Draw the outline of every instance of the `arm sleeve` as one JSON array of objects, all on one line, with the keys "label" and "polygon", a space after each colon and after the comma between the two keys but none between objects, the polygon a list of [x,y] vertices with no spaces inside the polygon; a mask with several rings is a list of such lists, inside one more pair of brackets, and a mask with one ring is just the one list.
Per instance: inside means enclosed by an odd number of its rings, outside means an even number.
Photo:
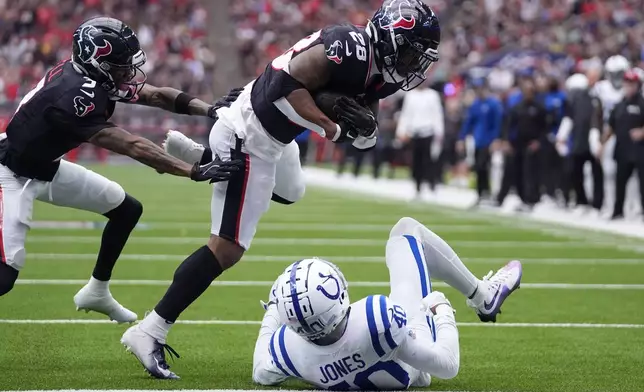
[{"label": "arm sleeve", "polygon": [[253,374],[252,372],[253,381],[261,385],[276,385],[286,380],[289,377],[275,365],[271,351],[271,341],[275,333],[280,327],[279,317],[276,306],[269,306],[264,316],[257,341],[255,347],[253,358]]},{"label": "arm sleeve", "polygon": [[106,112],[109,100],[104,90],[100,88],[91,89],[71,88],[63,94],[59,98],[54,105],[46,109],[44,116],[49,123],[56,124],[58,129],[66,130],[64,132],[71,133],[78,139],[86,141],[103,129],[116,126],[107,120]]},{"label": "arm sleeve", "polygon": [[399,347],[398,358],[413,367],[423,372],[427,372],[434,376],[444,379],[449,379],[453,378],[458,374],[460,363],[459,341],[457,328],[452,309],[448,306],[439,306],[437,313],[433,318],[436,329],[436,341],[434,342],[430,336],[424,336],[420,334],[407,334],[407,338]]},{"label": "arm sleeve", "polygon": [[47,110],[45,117],[50,124],[57,124],[57,129],[64,129],[68,132],[73,134],[78,138],[86,141],[100,131],[106,128],[115,127],[116,125],[98,116],[92,116],[85,118],[75,118],[75,115],[56,107],[54,107]]}]

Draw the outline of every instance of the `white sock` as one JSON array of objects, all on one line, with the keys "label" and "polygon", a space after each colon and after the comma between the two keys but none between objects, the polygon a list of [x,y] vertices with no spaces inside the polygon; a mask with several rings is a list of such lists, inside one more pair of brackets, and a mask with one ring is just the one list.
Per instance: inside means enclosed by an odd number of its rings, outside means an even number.
[{"label": "white sock", "polygon": [[168,323],[165,319],[159,316],[154,310],[148,314],[139,324],[140,329],[154,338],[161,344],[165,344],[168,333],[170,329],[174,323]]},{"label": "white sock", "polygon": [[96,279],[92,276],[89,281],[87,285],[88,287],[93,293],[105,295],[110,293],[109,288],[109,281],[101,281]]}]

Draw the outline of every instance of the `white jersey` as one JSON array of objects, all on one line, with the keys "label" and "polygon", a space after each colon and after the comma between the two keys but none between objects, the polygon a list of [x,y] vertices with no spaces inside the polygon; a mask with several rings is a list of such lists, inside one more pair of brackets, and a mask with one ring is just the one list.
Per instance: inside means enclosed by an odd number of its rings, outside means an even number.
[{"label": "white jersey", "polygon": [[[417,320],[408,320],[405,310],[384,295],[373,295],[351,304],[345,333],[337,342],[327,346],[313,344],[286,326],[279,326],[276,318],[265,315],[259,338],[255,349],[253,379],[262,385],[274,385],[290,377],[295,377],[322,389],[345,390],[388,390],[430,386],[431,374],[441,377],[441,369],[446,368],[445,361],[452,361],[458,350],[458,335],[451,308],[448,313],[434,316],[437,332],[442,335],[435,343],[428,332],[427,337],[417,331],[412,324],[417,322],[428,323],[424,315]],[[267,320],[275,320],[274,327],[268,326]]]},{"label": "white jersey", "polygon": [[623,94],[622,89],[618,89],[614,87],[612,83],[608,80],[602,80],[593,85],[592,93],[600,99],[602,104],[603,109],[604,121],[607,122],[609,117],[610,113],[617,103],[619,103],[623,98]]}]

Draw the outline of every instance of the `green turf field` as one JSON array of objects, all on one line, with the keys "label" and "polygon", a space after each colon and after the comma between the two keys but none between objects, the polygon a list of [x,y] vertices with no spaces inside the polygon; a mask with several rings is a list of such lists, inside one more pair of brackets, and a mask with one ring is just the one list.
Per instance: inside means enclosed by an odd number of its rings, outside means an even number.
[{"label": "green turf field", "polygon": [[[304,200],[289,207],[274,204],[260,225],[254,245],[243,261],[220,279],[231,283],[212,288],[183,315],[184,320],[210,321],[214,324],[176,324],[168,341],[183,356],[171,366],[183,379],[171,382],[152,380],[118,342],[126,326],[100,323],[71,324],[68,320],[105,320],[98,315],[75,312],[72,297],[90,275],[100,240],[101,229],[82,228],[82,222],[102,221],[98,216],[36,203],[34,219],[40,228],[31,229],[27,243],[28,259],[19,285],[0,302],[0,390],[32,389],[253,389],[251,374],[252,351],[262,313],[258,300],[266,298],[270,283],[286,265],[304,256],[321,256],[336,262],[354,286],[349,290],[354,301],[373,293],[388,293],[384,248],[389,229],[401,216],[413,216],[449,241],[475,274],[482,275],[513,258],[524,259],[524,285],[505,304],[497,326],[482,325],[457,291],[441,287],[457,310],[461,347],[461,368],[458,377],[448,381],[434,380],[432,390],[505,391],[644,391],[644,249],[642,241],[608,235],[492,217],[488,215],[404,203],[376,202],[361,196],[344,197],[338,192],[309,189]],[[144,203],[143,227],[137,229],[114,273],[111,290],[117,299],[142,317],[163,294],[176,266],[208,237],[209,229],[210,186],[154,173],[139,166],[98,168]],[[288,382],[285,388],[304,388],[304,383]],[[240,321],[225,325],[215,323],[221,320]]]}]

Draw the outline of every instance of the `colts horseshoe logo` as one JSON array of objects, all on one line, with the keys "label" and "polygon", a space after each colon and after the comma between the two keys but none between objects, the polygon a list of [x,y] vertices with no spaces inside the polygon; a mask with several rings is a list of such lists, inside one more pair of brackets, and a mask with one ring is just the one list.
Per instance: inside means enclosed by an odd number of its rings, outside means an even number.
[{"label": "colts horseshoe logo", "polygon": [[[320,291],[323,295],[332,300],[336,300],[339,298],[340,294],[340,285],[338,281],[334,276],[330,275],[325,275],[321,273],[319,273],[319,277],[322,278],[327,278],[321,283],[323,284],[318,285],[316,289]],[[336,293],[334,294],[327,292],[323,286],[328,280],[332,280],[335,282],[336,286]]]}]

